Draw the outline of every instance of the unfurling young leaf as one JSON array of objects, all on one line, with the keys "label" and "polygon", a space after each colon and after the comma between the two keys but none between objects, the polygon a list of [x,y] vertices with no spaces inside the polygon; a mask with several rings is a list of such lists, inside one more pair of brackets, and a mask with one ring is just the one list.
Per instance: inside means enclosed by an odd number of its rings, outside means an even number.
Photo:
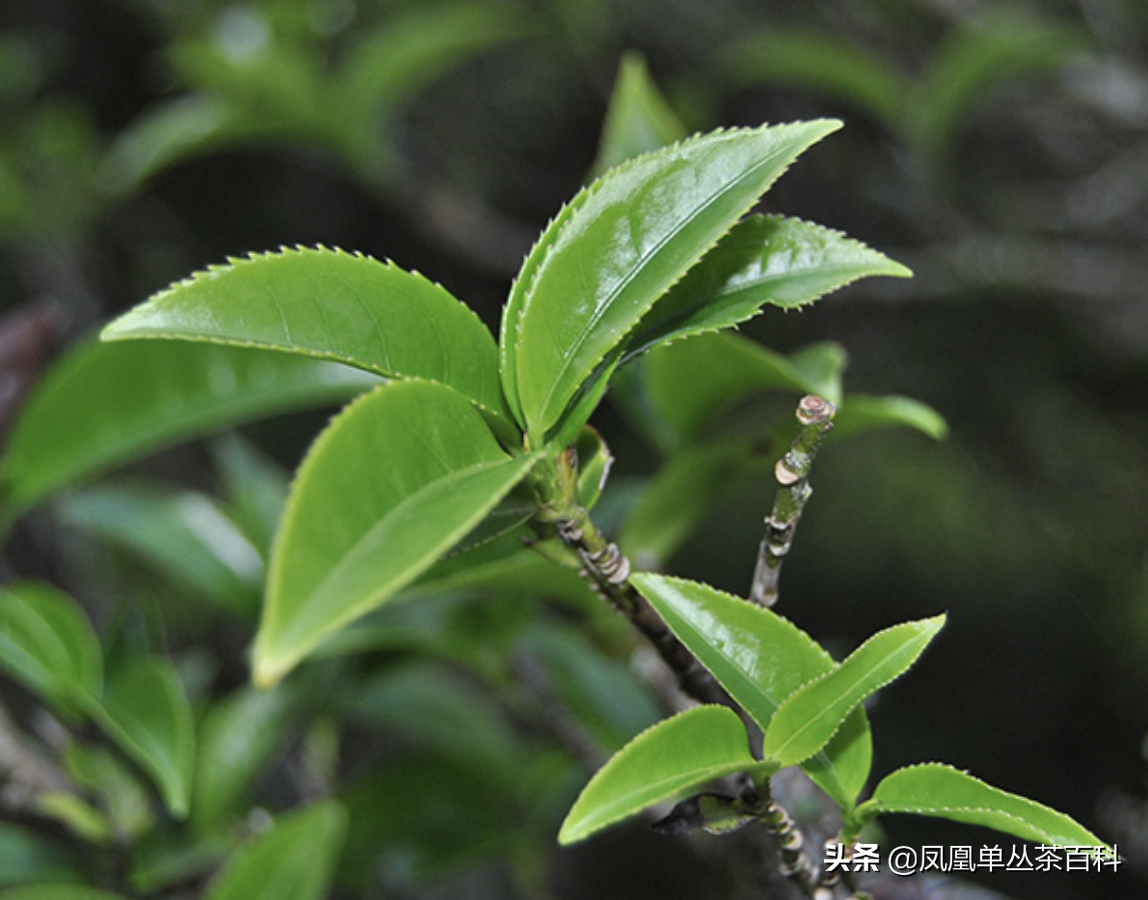
[{"label": "unfurling young leaf", "polygon": [[539,446],[563,419],[565,411],[591,374],[623,341],[659,298],[720,239],[801,152],[839,126],[837,122],[817,121],[780,126],[719,132],[698,136],[639,158],[609,172],[576,197],[554,221],[525,262],[505,311],[502,332],[502,375],[505,393],[517,399],[517,408],[534,444]]}]

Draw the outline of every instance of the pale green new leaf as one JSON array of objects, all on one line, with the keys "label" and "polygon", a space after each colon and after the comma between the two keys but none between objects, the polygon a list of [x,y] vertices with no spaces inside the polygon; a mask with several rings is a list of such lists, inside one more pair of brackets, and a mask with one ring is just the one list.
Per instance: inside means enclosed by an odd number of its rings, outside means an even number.
[{"label": "pale green new leaf", "polygon": [[788,309],[804,306],[859,279],[872,276],[910,277],[912,272],[882,254],[835,231],[797,219],[774,216],[754,216],[739,223],[689,271],[645,317],[627,346],[627,358],[637,355],[657,344],[699,333],[731,327],[751,318],[766,304]]},{"label": "pale green new leaf", "polygon": [[1062,847],[1108,847],[1105,843],[1070,817],[1041,804],[991,786],[967,773],[941,763],[925,763],[893,771],[877,785],[871,798],[855,809],[855,822],[864,823],[883,813],[910,813],[943,818],[986,827],[1026,840]]},{"label": "pale green new leaf", "polygon": [[0,668],[65,714],[76,715],[86,712],[103,690],[103,658],[98,639],[89,620],[77,603],[51,586],[31,581],[23,581],[0,588]]},{"label": "pale green new leaf", "polygon": [[326,637],[386,601],[464,537],[502,500],[532,466],[535,456],[511,458],[501,448],[481,414],[467,399],[440,383],[413,381],[390,382],[348,406],[320,436],[300,468],[273,551],[263,616],[255,645],[254,680],[264,687],[276,682]]},{"label": "pale green new leaf", "polygon": [[762,764],[750,754],[745,727],[736,714],[727,708],[718,706],[701,706],[680,713],[644,731],[613,756],[595,775],[576,800],[561,828],[558,839],[561,844],[571,844],[659,802],[680,798],[719,778],[760,768]]},{"label": "pale green new leaf", "polygon": [[172,815],[182,818],[187,815],[195,763],[195,729],[190,704],[179,676],[171,662],[162,657],[142,656],[133,659],[109,676],[101,706],[92,711],[103,730],[150,775],[159,787],[165,803]]},{"label": "pale green new leaf", "polygon": [[765,759],[774,761],[780,768],[801,763],[826,745],[852,711],[864,700],[902,674],[912,665],[944,624],[945,615],[928,619],[905,623],[884,630],[871,637],[833,670],[799,688],[782,703],[770,721],[763,738],[762,754]]},{"label": "pale green new leaf", "polygon": [[102,339],[167,338],[208,341],[277,350],[336,361],[386,377],[418,378],[445,383],[493,414],[509,417],[499,386],[497,352],[492,336],[475,314],[440,286],[417,274],[365,256],[321,248],[299,248],[234,260],[227,265],[210,268],[166,289],[104,328]]},{"label": "pale green new leaf", "polygon": [[802,151],[840,126],[836,121],[815,122],[720,132],[695,137],[636,159],[606,174],[577,197],[540,241],[541,251],[530,255],[519,280],[526,295],[507,312],[518,320],[502,337],[514,341],[514,377],[523,416],[534,441],[540,443],[562,418],[568,404],[606,355],[620,344],[653,305],[748,209]]},{"label": "pale green new leaf", "polygon": [[278,818],[270,830],[256,836],[232,855],[204,895],[204,900],[320,900],[327,894],[343,844],[347,828],[347,814],[340,804],[328,800],[290,813]]},{"label": "pale green new leaf", "polygon": [[[800,686],[835,669],[837,664],[810,636],[773,612],[703,584],[647,573],[631,575],[631,582],[661,616],[671,630],[764,731],[778,708]],[[867,777],[871,761],[871,738],[863,709],[857,708],[830,743],[802,764],[802,769],[844,809],[851,808]]]},{"label": "pale green new leaf", "polygon": [[281,354],[202,344],[145,341],[111,345],[89,342],[76,347],[50,371],[30,397],[9,436],[5,454],[0,460],[0,528],[41,499],[69,484],[86,479],[170,445],[246,421],[306,408],[344,402],[379,379],[342,365]]}]

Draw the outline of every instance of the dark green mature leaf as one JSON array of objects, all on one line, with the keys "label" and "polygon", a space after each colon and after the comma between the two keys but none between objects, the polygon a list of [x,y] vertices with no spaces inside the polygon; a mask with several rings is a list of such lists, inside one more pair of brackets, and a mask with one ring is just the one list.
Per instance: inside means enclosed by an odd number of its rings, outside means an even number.
[{"label": "dark green mature leaf", "polygon": [[640,155],[673,143],[686,137],[687,130],[659,90],[650,75],[644,58],[633,51],[623,56],[606,115],[598,155],[593,170],[595,176],[601,175],[610,169]]},{"label": "dark green mature leaf", "polygon": [[0,589],[0,666],[10,675],[64,713],[74,715],[87,712],[103,691],[103,658],[98,639],[89,620],[76,602],[49,585],[24,580]]},{"label": "dark green mature leaf", "polygon": [[348,826],[346,812],[340,804],[328,800],[279,817],[273,826],[234,853],[204,895],[204,900],[319,900],[327,894]]},{"label": "dark green mature leaf", "polygon": [[657,344],[699,333],[731,327],[751,318],[766,304],[788,309],[804,306],[863,277],[876,276],[910,277],[912,272],[878,252],[835,231],[796,219],[773,216],[754,216],[739,223],[645,316],[627,347],[627,357],[632,357]]},{"label": "dark green mature leaf", "polygon": [[347,407],[319,438],[300,468],[273,552],[263,618],[255,644],[254,668],[256,683],[265,686],[275,683],[327,636],[388,600],[472,530],[526,474],[536,457],[510,458],[501,448],[482,416],[468,400],[449,388],[429,381],[390,382]]},{"label": "dark green mature leaf", "polygon": [[227,612],[245,617],[256,614],[263,577],[263,563],[258,551],[209,495],[156,482],[119,480],[96,486],[65,499],[61,505],[62,521],[112,545],[122,547],[151,564],[173,582]]},{"label": "dark green mature leaf", "polygon": [[841,400],[841,377],[846,361],[844,350],[837,344],[830,342],[811,345],[787,357],[770,350],[741,335],[721,333],[700,335],[689,340],[658,348],[643,361],[644,387],[651,405],[679,442],[687,442],[697,437],[709,421],[747,396],[768,390],[781,390],[816,394],[836,403]]},{"label": "dark green mature leaf", "polygon": [[440,286],[394,265],[336,250],[303,248],[253,256],[202,272],[161,292],[107,326],[101,336],[106,340],[141,338],[177,338],[273,349],[336,361],[387,377],[418,378],[445,383],[493,414],[509,417],[499,386],[497,352],[492,336],[475,314]]},{"label": "dark green mature leaf", "polygon": [[105,345],[93,342],[78,346],[53,368],[30,397],[14,427],[0,463],[0,529],[27,508],[70,483],[86,479],[177,442],[257,418],[341,402],[377,383],[377,379],[345,366],[279,354],[212,345],[145,341],[131,344]]},{"label": "dark green mature leaf", "polygon": [[596,774],[577,799],[562,826],[558,838],[560,844],[571,844],[659,802],[680,798],[697,790],[716,779],[740,772],[752,772],[763,767],[750,753],[744,725],[733,711],[721,706],[701,706],[680,713],[645,730],[611,758]]},{"label": "dark green mature leaf", "polygon": [[833,670],[801,686],[783,702],[770,721],[763,739],[762,756],[784,767],[802,762],[826,745],[852,711],[864,700],[902,674],[913,664],[945,622],[945,616],[941,615],[930,619],[906,623],[883,630],[870,638]]},{"label": "dark green mature leaf", "polygon": [[102,705],[92,711],[102,727],[114,741],[151,776],[160,788],[166,805],[173,815],[181,818],[187,815],[195,763],[195,738],[194,723],[189,701],[178,674],[171,662],[164,658],[144,656],[134,659],[109,676]]},{"label": "dark green mature leaf", "polygon": [[[812,638],[788,621],[769,610],[696,582],[639,572],[630,579],[676,635],[764,731],[778,708],[800,686],[835,669],[837,664]],[[851,808],[869,773],[871,758],[871,739],[863,709],[857,708],[835,738],[823,750],[801,764],[804,770],[844,809]]]},{"label": "dark green mature leaf", "polygon": [[522,300],[512,297],[503,339],[515,342],[510,365],[504,351],[503,379],[512,381],[532,441],[539,444],[557,424],[587,378],[669,288],[732,226],[802,151],[840,126],[837,122],[817,121],[702,135],[639,158],[611,171],[581,193],[551,226],[525,264],[519,281]]},{"label": "dark green mature leaf", "polygon": [[1027,840],[1063,847],[1088,847],[1107,848],[1106,844],[1070,817],[1036,802],[991,786],[967,773],[940,763],[926,763],[896,770],[884,778],[876,787],[871,798],[856,808],[853,822],[862,824],[884,813],[912,813],[983,826]]}]

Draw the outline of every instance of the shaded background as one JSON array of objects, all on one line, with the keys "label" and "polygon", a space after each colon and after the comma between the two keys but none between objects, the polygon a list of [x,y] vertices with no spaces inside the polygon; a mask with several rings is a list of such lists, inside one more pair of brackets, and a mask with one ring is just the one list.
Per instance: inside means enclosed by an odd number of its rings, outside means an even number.
[{"label": "shaded background", "polygon": [[[913,281],[863,283],[800,314],[766,313],[743,330],[778,350],[833,338],[850,351],[849,390],[911,395],[936,407],[952,427],[943,445],[911,433],[877,434],[826,449],[815,476],[815,494],[784,576],[782,609],[814,634],[847,649],[878,626],[948,610],[950,624],[912,676],[885,694],[873,711],[877,773],[914,760],[941,759],[1068,812],[1119,846],[1129,860],[1119,878],[991,875],[985,883],[1014,897],[1143,897],[1148,848],[1145,790],[1148,709],[1148,6],[1138,0],[991,3],[954,0],[880,0],[871,3],[649,0],[453,3],[292,0],[258,3],[54,0],[0,5],[0,391],[3,415],[55,351],[177,278],[228,256],[294,244],[344,246],[424,272],[473,306],[493,328],[510,280],[536,233],[588,175],[622,53],[640,51],[677,114],[692,129],[834,115],[847,127],[812,152],[768,194],[768,208],[839,228],[912,267]],[[726,502],[668,568],[740,593],[748,585],[769,488],[753,484]],[[625,829],[614,842],[593,845],[595,877],[568,896],[680,896],[681,878],[662,882],[657,841]],[[617,457],[617,482],[653,471],[657,454],[608,407],[598,417]],[[296,463],[317,423],[305,418],[254,433],[285,464]],[[980,838],[917,822],[890,824],[891,840],[969,842]],[[59,574],[27,537],[5,561],[11,574]],[[380,64],[355,81],[352,60],[374,39]],[[458,35],[431,48],[429,35],[453,20]],[[586,850],[554,863],[585,871]],[[404,17],[418,6],[427,16],[422,26]]]}]

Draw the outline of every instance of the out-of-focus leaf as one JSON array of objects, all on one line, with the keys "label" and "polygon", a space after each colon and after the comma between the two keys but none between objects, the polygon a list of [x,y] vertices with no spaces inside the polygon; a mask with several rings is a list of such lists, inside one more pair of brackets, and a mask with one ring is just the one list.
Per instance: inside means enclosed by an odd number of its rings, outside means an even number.
[{"label": "out-of-focus leaf", "polygon": [[102,706],[93,710],[100,724],[113,740],[151,776],[158,785],[171,814],[182,819],[188,812],[195,760],[195,741],[194,722],[188,698],[174,666],[165,658],[141,656],[131,660],[109,675]]},{"label": "out-of-focus leaf", "polygon": [[127,900],[124,896],[78,885],[68,884],[54,884],[42,883],[34,885],[19,887],[6,892],[3,896],[4,900]]},{"label": "out-of-focus leaf", "polygon": [[908,80],[894,67],[880,57],[842,36],[823,31],[771,27],[766,34],[754,35],[728,48],[722,55],[722,65],[734,82],[744,85],[761,83],[790,85],[831,99],[844,101],[889,127],[896,128]]},{"label": "out-of-focus leaf", "polygon": [[166,338],[207,341],[277,350],[339,362],[387,377],[420,378],[447,384],[492,413],[509,419],[499,385],[497,351],[491,334],[474,313],[438,284],[388,263],[335,250],[302,248],[252,256],[209,269],[173,285],[104,328],[102,339]]},{"label": "out-of-focus leaf", "polygon": [[850,713],[864,700],[905,672],[916,660],[943,625],[946,617],[941,615],[934,618],[901,624],[884,630],[871,637],[833,670],[801,686],[782,703],[770,721],[763,738],[762,756],[784,767],[802,762],[826,745]]},{"label": "out-of-focus leaf", "polygon": [[1054,24],[1039,20],[1006,5],[992,10],[989,14],[957,31],[943,43],[931,59],[923,80],[909,100],[906,128],[908,138],[916,150],[929,161],[938,162],[954,144],[955,133],[977,107],[989,101],[995,91],[1010,83],[1053,70],[1087,47],[1089,39],[1087,33],[1076,25]]},{"label": "out-of-focus leaf", "polygon": [[120,839],[136,839],[154,824],[151,795],[142,779],[105,746],[71,742],[65,751],[64,760],[69,775],[92,795],[98,797],[102,808],[106,810],[115,836]]},{"label": "out-of-focus leaf", "polygon": [[511,458],[503,451],[479,411],[459,393],[432,381],[391,382],[350,405],[317,440],[299,471],[273,553],[266,600],[254,654],[254,677],[260,686],[272,685],[328,636],[391,598],[474,528],[524,476],[537,459],[533,456]]},{"label": "out-of-focus leaf", "polygon": [[231,856],[204,896],[204,900],[319,900],[326,895],[332,880],[346,834],[347,816],[342,804],[328,801],[288,813],[278,818],[269,830],[257,836]]},{"label": "out-of-focus leaf", "polygon": [[653,804],[682,797],[717,779],[740,772],[760,770],[763,765],[751,755],[744,725],[734,712],[722,706],[701,706],[680,713],[644,731],[611,758],[595,775],[576,800],[560,830],[558,840],[565,845],[579,841],[606,827],[640,812]]},{"label": "out-of-focus leaf", "polygon": [[78,794],[60,791],[45,791],[34,795],[34,807],[37,815],[57,822],[82,841],[96,845],[107,845],[113,840],[113,829],[106,815]]},{"label": "out-of-focus leaf", "polygon": [[49,494],[173,444],[255,419],[344,401],[379,381],[375,377],[341,365],[277,353],[205,344],[143,341],[111,345],[90,342],[79,346],[50,371],[30,397],[12,431],[0,467],[0,528]]},{"label": "out-of-focus leaf", "polygon": [[967,773],[940,763],[925,763],[896,770],[885,777],[876,787],[871,798],[856,808],[852,822],[863,823],[885,813],[909,813],[943,818],[965,823],[984,826],[1029,841],[1062,847],[1093,847],[1113,853],[1104,842],[1066,815],[1041,804],[991,786]]},{"label": "out-of-focus leaf", "polygon": [[801,152],[837,128],[839,122],[817,121],[701,135],[639,158],[609,172],[573,200],[565,213],[560,214],[527,260],[515,288],[524,298],[508,305],[507,314],[518,320],[504,329],[503,340],[514,340],[513,354],[503,356],[503,381],[511,383],[534,443],[541,444],[592,373],[670,286],[722,236]]},{"label": "out-of-focus leaf", "polygon": [[911,277],[911,271],[882,254],[835,231],[796,219],[773,216],[754,216],[739,223],[685,275],[643,319],[625,351],[628,359],[658,344],[696,334],[732,327],[752,317],[766,304],[788,309],[802,307],[865,276]]},{"label": "out-of-focus leaf", "polygon": [[640,155],[673,143],[686,137],[687,130],[661,93],[650,75],[644,58],[633,51],[623,56],[607,112],[597,158],[593,168],[594,175],[599,176],[612,168]]},{"label": "out-of-focus leaf", "polygon": [[207,833],[231,814],[238,816],[244,811],[238,806],[252,789],[254,779],[284,739],[289,729],[289,716],[292,706],[289,690],[262,691],[245,687],[211,706],[199,726],[197,745],[197,764],[190,811],[190,824],[197,833]]},{"label": "out-of-focus leaf", "polygon": [[[46,885],[53,882],[80,882],[81,876],[70,868],[69,856],[63,846],[43,835],[15,823],[0,820],[0,888],[10,888],[20,885]],[[11,897],[13,893],[6,893],[4,898]],[[23,892],[26,898],[28,889]]]},{"label": "out-of-focus leaf", "polygon": [[103,660],[101,648],[92,625],[77,603],[51,586],[31,581],[24,581],[0,588],[0,665],[11,676],[38,694],[60,711],[73,716],[87,712],[103,691]]},{"label": "out-of-focus leaf", "polygon": [[686,447],[672,456],[647,483],[625,519],[619,537],[619,547],[640,568],[659,569],[693,532],[711,508],[721,500],[724,492],[741,477],[759,467],[772,465],[772,461],[755,454],[749,440],[732,439]]},{"label": "out-of-focus leaf", "polygon": [[111,544],[125,548],[150,563],[174,583],[232,613],[247,617],[256,613],[264,569],[258,552],[209,495],[151,482],[115,482],[97,486],[65,499],[61,508],[63,521]]},{"label": "out-of-focus leaf", "polygon": [[237,434],[225,434],[211,444],[211,448],[221,486],[222,496],[232,520],[239,525],[250,542],[265,560],[269,555],[274,535],[288,495],[289,477],[283,468]]},{"label": "out-of-focus leaf", "polygon": [[679,442],[687,442],[697,437],[714,417],[748,396],[769,390],[780,390],[816,394],[836,403],[841,399],[841,376],[847,359],[840,345],[829,342],[812,345],[786,357],[737,334],[720,333],[702,335],[652,351],[643,363],[643,385],[650,404]]},{"label": "out-of-focus leaf", "polygon": [[[780,705],[802,685],[837,668],[837,664],[812,638],[788,621],[769,610],[695,582],[639,572],[631,577],[632,583],[653,606],[673,632],[764,731]],[[857,707],[828,746],[802,763],[803,770],[844,809],[851,809],[868,775],[871,762],[871,738],[864,711]]]},{"label": "out-of-focus leaf", "polygon": [[835,440],[847,435],[852,435],[872,430],[896,427],[910,427],[937,440],[942,440],[948,435],[948,426],[943,417],[929,406],[915,399],[892,395],[882,396],[848,395],[842,403],[835,418],[832,434]]}]

